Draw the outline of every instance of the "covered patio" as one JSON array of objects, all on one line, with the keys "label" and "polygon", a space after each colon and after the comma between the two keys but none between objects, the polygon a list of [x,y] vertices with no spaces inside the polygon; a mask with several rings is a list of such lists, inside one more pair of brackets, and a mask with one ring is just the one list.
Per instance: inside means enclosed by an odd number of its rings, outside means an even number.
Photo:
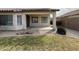
[{"label": "covered patio", "polygon": [[50,25],[50,17],[49,13],[33,13],[31,14],[26,14],[26,28],[27,28],[31,27],[29,28],[33,27],[31,28],[35,27],[33,28],[38,27],[36,28],[40,27],[38,28],[43,27],[49,27]]},{"label": "covered patio", "polygon": [[25,30],[12,31],[11,29],[11,31],[9,30],[4,31],[6,30],[2,31],[0,31],[0,37],[4,37],[15,36],[33,36],[46,35],[53,35],[55,33],[52,29],[52,27],[39,27],[41,28],[37,27],[39,28],[35,27],[37,28],[28,28]]},{"label": "covered patio", "polygon": [[[16,8],[8,9],[10,8],[7,9],[3,8],[5,9],[0,9],[0,30],[16,30],[27,29],[27,27],[36,27],[34,26],[38,27],[42,26],[40,27],[44,26],[48,26],[49,28],[50,24],[50,20],[52,20],[53,24],[53,29],[56,30],[56,11],[59,11],[59,9],[54,9],[46,8],[32,9],[22,9]],[[50,17],[51,14],[52,17]]]}]

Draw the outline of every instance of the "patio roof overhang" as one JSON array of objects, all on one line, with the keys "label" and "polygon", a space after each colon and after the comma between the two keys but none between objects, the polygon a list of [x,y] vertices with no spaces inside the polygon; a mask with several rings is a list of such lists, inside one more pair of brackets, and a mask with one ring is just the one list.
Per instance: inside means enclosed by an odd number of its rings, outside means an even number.
[{"label": "patio roof overhang", "polygon": [[55,9],[45,8],[0,8],[0,13],[20,13],[29,12],[27,13],[32,12],[47,12],[51,11],[51,12],[55,11],[59,11],[59,9]]}]

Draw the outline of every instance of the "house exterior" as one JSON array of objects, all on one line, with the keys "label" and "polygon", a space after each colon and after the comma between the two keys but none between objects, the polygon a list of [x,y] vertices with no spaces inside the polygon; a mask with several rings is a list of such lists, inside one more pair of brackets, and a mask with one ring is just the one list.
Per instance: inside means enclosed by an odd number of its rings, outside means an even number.
[{"label": "house exterior", "polygon": [[65,14],[59,17],[57,17],[58,21],[61,21],[63,26],[74,30],[78,30],[79,32],[79,10],[74,10],[76,11],[72,11]]},{"label": "house exterior", "polygon": [[[50,19],[52,19],[53,23],[53,28],[56,29],[56,11],[59,11],[59,9],[55,9],[43,8],[35,9],[37,8],[32,9],[28,8],[29,9],[23,8],[24,9],[20,8],[10,8],[12,9],[8,8],[1,8],[0,11],[0,30],[18,30],[27,29],[29,27],[41,27],[50,26]],[[50,18],[50,13],[53,17],[54,18]]]}]

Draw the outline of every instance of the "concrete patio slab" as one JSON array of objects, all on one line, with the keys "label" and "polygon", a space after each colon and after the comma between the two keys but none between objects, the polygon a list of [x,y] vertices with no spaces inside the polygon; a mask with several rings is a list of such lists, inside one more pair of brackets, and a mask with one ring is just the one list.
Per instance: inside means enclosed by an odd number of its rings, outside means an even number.
[{"label": "concrete patio slab", "polygon": [[[55,32],[52,31],[52,27],[45,27],[41,28],[27,28],[27,30],[23,30],[13,31],[0,31],[0,37],[5,37],[12,36],[25,36],[23,35],[28,36],[37,36],[42,35],[53,34]],[[31,34],[24,34],[27,32],[31,32]],[[18,35],[17,34],[18,32]]]},{"label": "concrete patio slab", "polygon": [[68,29],[66,29],[67,33],[67,35],[66,36],[75,38],[79,38],[79,31]]}]

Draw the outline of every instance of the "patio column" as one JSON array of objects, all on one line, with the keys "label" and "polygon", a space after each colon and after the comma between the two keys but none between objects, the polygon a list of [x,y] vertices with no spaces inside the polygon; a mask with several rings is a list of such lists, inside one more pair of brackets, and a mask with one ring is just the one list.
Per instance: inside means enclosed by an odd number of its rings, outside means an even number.
[{"label": "patio column", "polygon": [[15,29],[16,31],[17,29],[17,15],[15,13],[13,16],[13,25]]},{"label": "patio column", "polygon": [[23,29],[26,29],[27,25],[26,27],[27,24],[26,23],[26,17],[24,13],[22,16],[22,21]]},{"label": "patio column", "polygon": [[53,11],[52,15],[53,13],[53,17],[52,22],[53,20],[52,24],[53,22],[53,29],[56,33],[57,29],[56,24],[56,11]]}]

